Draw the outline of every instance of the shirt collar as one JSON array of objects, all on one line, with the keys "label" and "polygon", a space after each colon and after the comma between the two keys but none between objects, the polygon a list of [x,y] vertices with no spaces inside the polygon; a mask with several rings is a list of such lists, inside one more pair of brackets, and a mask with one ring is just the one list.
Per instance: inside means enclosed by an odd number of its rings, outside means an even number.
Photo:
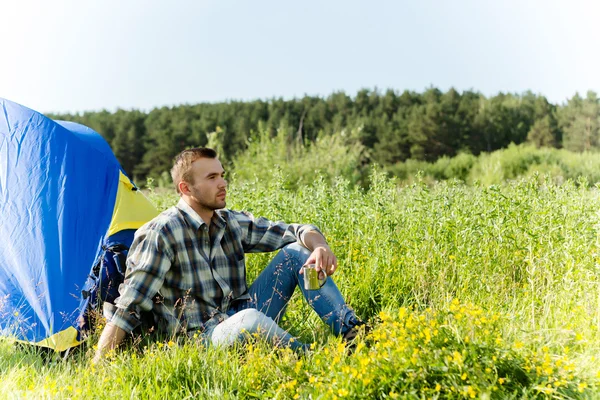
[{"label": "shirt collar", "polygon": [[[194,229],[198,230],[201,226],[205,224],[204,220],[200,217],[196,211],[181,197],[179,201],[176,206],[176,207],[185,213],[189,217],[188,220],[191,224]],[[212,220],[218,228],[225,228],[225,221],[221,214],[221,210],[216,210],[213,216]]]}]

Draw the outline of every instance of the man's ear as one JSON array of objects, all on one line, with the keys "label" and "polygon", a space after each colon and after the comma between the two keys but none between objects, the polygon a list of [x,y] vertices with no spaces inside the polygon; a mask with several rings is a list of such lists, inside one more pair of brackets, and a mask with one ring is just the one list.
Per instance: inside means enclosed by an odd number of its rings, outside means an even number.
[{"label": "man's ear", "polygon": [[178,187],[181,194],[188,195],[190,194],[189,186],[188,183],[182,180],[182,181],[179,182]]}]

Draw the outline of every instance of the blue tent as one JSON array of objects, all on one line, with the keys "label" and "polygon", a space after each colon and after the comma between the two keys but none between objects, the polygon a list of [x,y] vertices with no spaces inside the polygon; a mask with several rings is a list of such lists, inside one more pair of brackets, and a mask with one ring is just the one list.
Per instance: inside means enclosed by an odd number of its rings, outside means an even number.
[{"label": "blue tent", "polygon": [[156,215],[156,210],[126,176],[108,144],[97,132],[77,123],[52,120],[32,110],[10,101],[0,98],[0,335],[10,336],[60,351],[77,344],[81,340],[78,329],[82,320],[82,290],[88,279],[92,268],[102,254],[102,246],[109,238],[127,230],[134,230]]}]

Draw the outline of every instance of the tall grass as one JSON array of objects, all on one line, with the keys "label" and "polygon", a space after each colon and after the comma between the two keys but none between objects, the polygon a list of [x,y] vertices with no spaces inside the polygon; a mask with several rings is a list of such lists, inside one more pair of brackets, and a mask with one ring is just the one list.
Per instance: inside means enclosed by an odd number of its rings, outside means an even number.
[{"label": "tall grass", "polygon": [[470,184],[479,182],[485,185],[500,184],[508,180],[532,176],[550,176],[557,183],[573,180],[584,179],[592,183],[600,182],[600,156],[596,153],[587,152],[583,153],[574,153],[563,149],[545,148],[538,149],[530,145],[525,144],[517,145],[512,144],[508,148],[489,153],[482,153],[479,157],[468,154],[460,154],[453,158],[443,157],[433,163],[411,160],[394,165],[387,168],[390,173],[404,182],[412,183],[415,176],[419,174],[429,182],[442,180],[457,179]]},{"label": "tall grass", "polygon": [[[469,187],[452,180],[431,185],[417,178],[413,184],[404,187],[375,168],[371,173],[367,190],[339,177],[306,175],[293,186],[282,168],[264,168],[252,178],[238,179],[231,184],[228,206],[277,220],[315,223],[324,231],[341,265],[334,278],[353,309],[375,328],[370,334],[361,336],[356,353],[348,354],[340,340],[332,335],[298,295],[293,298],[282,325],[303,340],[315,343],[309,355],[298,355],[286,349],[275,349],[255,338],[232,349],[207,348],[194,339],[173,338],[131,346],[110,356],[102,365],[89,366],[96,338],[89,340],[78,353],[63,361],[57,354],[45,362],[31,349],[16,348],[7,340],[0,341],[0,398],[332,398],[597,398],[600,394],[600,332],[600,244],[598,235],[600,200],[599,191],[582,180],[576,184],[535,177],[515,180],[499,185],[474,184]],[[273,254],[248,256],[249,281],[255,278]],[[150,196],[163,209],[175,203],[176,197],[153,192]]]}]

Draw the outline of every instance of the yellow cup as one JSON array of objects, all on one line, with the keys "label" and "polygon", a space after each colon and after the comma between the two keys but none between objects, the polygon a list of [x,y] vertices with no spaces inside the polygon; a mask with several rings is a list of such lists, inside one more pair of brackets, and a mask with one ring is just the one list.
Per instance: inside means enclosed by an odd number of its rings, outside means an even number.
[{"label": "yellow cup", "polygon": [[[302,267],[303,271],[304,286],[305,290],[319,290],[325,283],[327,279],[327,275],[325,271],[316,271],[316,264],[309,264]],[[323,278],[318,277],[322,274]]]}]

